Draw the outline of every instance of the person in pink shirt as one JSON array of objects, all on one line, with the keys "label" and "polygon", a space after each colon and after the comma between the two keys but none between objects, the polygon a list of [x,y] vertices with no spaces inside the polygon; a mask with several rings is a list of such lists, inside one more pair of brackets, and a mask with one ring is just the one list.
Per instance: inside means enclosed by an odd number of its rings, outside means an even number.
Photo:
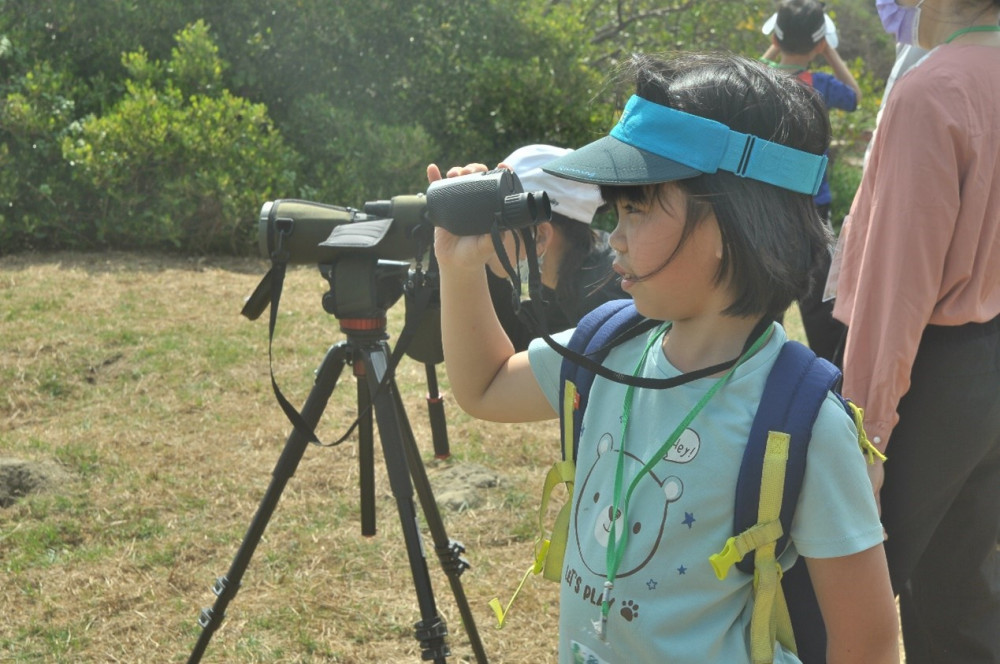
[{"label": "person in pink shirt", "polygon": [[844,357],[844,395],[864,408],[867,433],[889,460],[869,467],[887,535],[886,549],[894,590],[899,596],[907,664],[1000,662],[1000,557],[997,546],[1000,523],[1000,109],[1000,0],[902,0],[894,4],[879,1],[884,25],[931,53],[897,81],[884,109],[863,179],[844,225],[829,285],[837,296],[833,315],[848,326]]}]

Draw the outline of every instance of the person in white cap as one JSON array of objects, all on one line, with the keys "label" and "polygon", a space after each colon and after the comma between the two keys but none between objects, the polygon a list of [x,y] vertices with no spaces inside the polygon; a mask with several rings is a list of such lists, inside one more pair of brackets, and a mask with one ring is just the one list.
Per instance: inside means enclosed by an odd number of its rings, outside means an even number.
[{"label": "person in white cap", "polygon": [[[612,270],[613,254],[608,244],[608,233],[592,227],[593,218],[603,203],[598,186],[563,179],[544,172],[542,167],[573,150],[544,144],[530,144],[515,150],[500,163],[517,175],[525,191],[543,190],[547,193],[552,209],[552,220],[536,226],[536,246],[540,267],[545,317],[549,333],[553,333],[574,327],[582,316],[608,300],[628,297],[622,290]],[[491,296],[501,320],[518,349],[523,349],[538,334],[528,329],[515,317],[511,303],[509,282],[502,278],[505,273],[497,258],[490,265]]]},{"label": "person in white cap", "polygon": [[[763,24],[762,31],[771,36],[771,44],[761,59],[770,66],[782,70],[819,93],[828,109],[834,108],[850,112],[856,110],[861,94],[858,84],[836,50],[839,41],[834,23],[825,12],[823,3],[816,0],[782,0],[778,10]],[[845,328],[832,317],[832,302],[823,301],[822,297],[829,267],[829,259],[817,267],[814,276],[814,285],[806,295],[799,299],[799,307],[809,346],[815,353],[834,362],[845,337]],[[832,197],[827,175],[824,174],[820,189],[813,199],[821,219],[832,229],[829,219]],[[811,62],[821,54],[833,71],[833,75],[809,69]]]}]

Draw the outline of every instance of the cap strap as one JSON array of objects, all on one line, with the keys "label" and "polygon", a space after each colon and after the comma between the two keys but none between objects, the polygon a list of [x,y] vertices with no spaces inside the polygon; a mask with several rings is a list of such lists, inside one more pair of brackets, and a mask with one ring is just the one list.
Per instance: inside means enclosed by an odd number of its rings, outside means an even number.
[{"label": "cap strap", "polygon": [[807,152],[769,141],[759,137],[735,131],[722,123],[657,104],[633,94],[626,105],[622,116],[609,135],[634,147],[682,164],[702,173],[714,173],[721,170],[797,192],[814,195],[818,192],[827,163],[827,156]]}]

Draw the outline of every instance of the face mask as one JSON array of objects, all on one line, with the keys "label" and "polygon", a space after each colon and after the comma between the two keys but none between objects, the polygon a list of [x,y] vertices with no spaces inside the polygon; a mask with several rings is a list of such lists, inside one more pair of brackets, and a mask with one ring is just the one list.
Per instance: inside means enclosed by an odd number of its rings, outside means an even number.
[{"label": "face mask", "polygon": [[894,0],[876,0],[876,7],[885,31],[894,36],[898,43],[913,45],[917,44],[920,13],[920,7],[925,0],[920,0],[914,7],[901,6]]}]

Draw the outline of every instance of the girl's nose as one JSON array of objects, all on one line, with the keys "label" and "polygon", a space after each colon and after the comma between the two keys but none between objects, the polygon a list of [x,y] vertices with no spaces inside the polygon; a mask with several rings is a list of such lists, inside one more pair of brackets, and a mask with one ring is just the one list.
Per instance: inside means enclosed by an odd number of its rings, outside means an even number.
[{"label": "girl's nose", "polygon": [[627,253],[627,248],[624,239],[624,234],[619,229],[621,225],[617,224],[608,237],[609,246],[619,255]]}]

